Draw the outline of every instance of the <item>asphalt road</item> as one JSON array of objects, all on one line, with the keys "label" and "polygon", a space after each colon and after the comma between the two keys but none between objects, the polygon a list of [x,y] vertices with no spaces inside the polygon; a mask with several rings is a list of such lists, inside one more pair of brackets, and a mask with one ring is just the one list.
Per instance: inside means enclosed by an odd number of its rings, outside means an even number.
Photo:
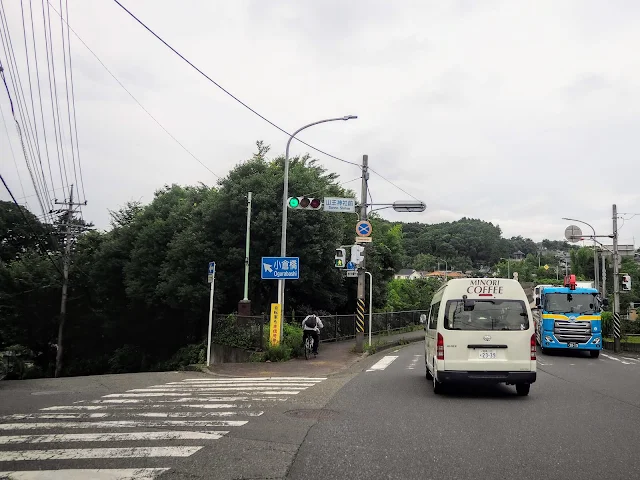
[{"label": "asphalt road", "polygon": [[429,479],[448,480],[503,479],[536,480],[560,477],[564,480],[617,479],[640,479],[640,360],[606,354],[595,360],[581,355],[539,355],[538,378],[528,397],[517,397],[514,387],[500,386],[485,388],[452,388],[443,395],[434,395],[431,382],[425,379],[423,342],[394,351],[386,352],[369,360],[368,368],[385,359],[376,370],[362,372],[342,388],[327,405],[327,417],[311,428],[288,474],[290,479],[347,478]]},{"label": "asphalt road", "polygon": [[516,397],[514,387],[456,388],[436,397],[424,374],[423,342],[375,354],[336,375],[316,375],[310,362],[308,375],[244,377],[177,372],[101,376],[0,383],[0,479],[41,480],[115,479],[119,480],[392,478],[405,479],[520,479],[561,478],[565,480],[638,479],[640,470],[640,360],[604,354],[598,359],[560,354],[539,356],[538,378],[528,397]]},{"label": "asphalt road", "polygon": [[291,377],[242,377],[214,376],[195,373],[162,373],[84,377],[0,383],[0,479],[41,480],[147,480],[265,478],[284,478],[305,436],[315,421],[306,414],[307,410],[315,411],[348,380],[348,376],[329,378],[314,375],[311,367],[311,375]]}]

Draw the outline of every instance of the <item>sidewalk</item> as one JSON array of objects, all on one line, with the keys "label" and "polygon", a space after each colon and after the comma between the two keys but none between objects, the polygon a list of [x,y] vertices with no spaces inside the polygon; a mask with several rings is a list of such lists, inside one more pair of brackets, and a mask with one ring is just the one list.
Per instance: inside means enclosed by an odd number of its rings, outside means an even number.
[{"label": "sidewalk", "polygon": [[[211,365],[203,368],[203,372],[217,375],[240,376],[326,376],[334,374],[348,368],[362,359],[365,358],[366,354],[357,354],[352,351],[355,344],[355,339],[338,342],[327,342],[320,345],[318,357],[309,359],[295,359],[285,362],[228,363]],[[384,342],[384,346],[378,346],[377,351],[383,350],[385,346],[393,346],[402,343],[421,341],[424,337],[424,329],[414,331],[389,335],[376,335],[372,337],[372,343]],[[368,337],[365,337],[365,345],[368,345]]]}]

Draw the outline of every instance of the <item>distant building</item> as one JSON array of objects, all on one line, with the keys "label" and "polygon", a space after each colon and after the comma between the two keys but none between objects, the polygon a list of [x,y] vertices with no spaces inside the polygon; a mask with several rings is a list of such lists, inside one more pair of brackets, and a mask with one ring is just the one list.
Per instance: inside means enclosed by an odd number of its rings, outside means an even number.
[{"label": "distant building", "polygon": [[[634,245],[622,245],[618,244],[618,250],[620,257],[631,257],[633,258],[636,254],[636,250]],[[603,247],[598,247],[598,249],[605,257],[610,258],[611,256],[611,252],[613,249],[613,245],[604,245],[604,250]]]},{"label": "distant building", "polygon": [[512,260],[517,261],[522,261],[526,256],[526,254],[525,253],[521,251],[517,251],[512,254]]},{"label": "distant building", "polygon": [[465,278],[468,276],[461,271],[435,271],[433,272],[429,272],[422,276],[425,278],[432,278],[437,277],[444,278],[446,273],[447,279],[460,278]]},{"label": "distant building", "polygon": [[411,280],[419,278],[423,277],[422,276],[419,272],[413,269],[402,269],[394,275],[395,280],[396,279],[407,279]]}]

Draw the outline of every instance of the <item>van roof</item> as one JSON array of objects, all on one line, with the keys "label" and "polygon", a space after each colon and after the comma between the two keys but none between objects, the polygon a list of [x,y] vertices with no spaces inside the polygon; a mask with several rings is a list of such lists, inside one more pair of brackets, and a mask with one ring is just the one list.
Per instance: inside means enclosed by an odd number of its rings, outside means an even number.
[{"label": "van roof", "polygon": [[504,278],[468,278],[464,279],[451,279],[435,293],[443,293],[447,296],[454,296],[461,299],[464,294],[471,298],[506,298],[507,296],[513,298],[527,298],[522,286],[517,280]]}]

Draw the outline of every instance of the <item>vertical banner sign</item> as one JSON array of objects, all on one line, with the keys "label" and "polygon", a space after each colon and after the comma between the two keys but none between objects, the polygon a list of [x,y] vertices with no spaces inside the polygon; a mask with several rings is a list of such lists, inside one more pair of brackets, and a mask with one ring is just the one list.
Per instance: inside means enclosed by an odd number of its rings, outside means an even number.
[{"label": "vertical banner sign", "polygon": [[280,329],[281,321],[281,305],[278,303],[271,303],[270,329],[270,344],[273,346],[279,345],[281,340],[280,335],[281,327]]}]

